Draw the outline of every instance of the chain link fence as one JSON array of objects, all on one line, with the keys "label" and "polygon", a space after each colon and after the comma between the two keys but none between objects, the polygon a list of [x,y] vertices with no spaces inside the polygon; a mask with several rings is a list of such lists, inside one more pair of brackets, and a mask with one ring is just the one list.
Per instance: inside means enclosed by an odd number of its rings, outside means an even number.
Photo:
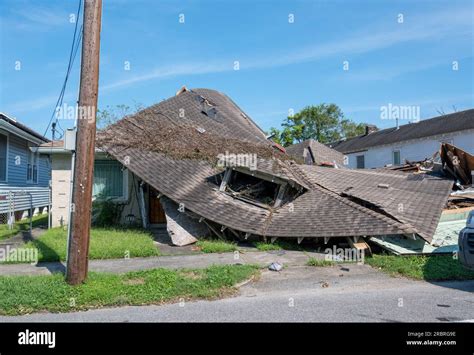
[{"label": "chain link fence", "polygon": [[18,189],[0,190],[0,230],[5,231],[6,235],[10,231],[14,231],[18,228],[18,224],[21,223],[21,229],[27,229],[31,230],[32,226],[33,216],[36,213],[41,214],[45,212],[49,212],[51,200],[49,188],[37,188],[33,189]]}]

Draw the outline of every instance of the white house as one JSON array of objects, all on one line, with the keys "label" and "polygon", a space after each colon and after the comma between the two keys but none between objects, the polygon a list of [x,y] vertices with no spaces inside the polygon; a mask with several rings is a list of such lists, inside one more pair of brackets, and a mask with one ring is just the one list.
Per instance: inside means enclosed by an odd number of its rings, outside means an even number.
[{"label": "white house", "polygon": [[474,109],[470,109],[412,123],[379,131],[373,126],[367,126],[365,134],[349,139],[329,144],[330,147],[346,155],[347,168],[373,168],[382,167],[390,164],[397,165],[404,164],[405,161],[420,161],[433,155],[440,147],[440,143],[450,143],[474,155]]}]

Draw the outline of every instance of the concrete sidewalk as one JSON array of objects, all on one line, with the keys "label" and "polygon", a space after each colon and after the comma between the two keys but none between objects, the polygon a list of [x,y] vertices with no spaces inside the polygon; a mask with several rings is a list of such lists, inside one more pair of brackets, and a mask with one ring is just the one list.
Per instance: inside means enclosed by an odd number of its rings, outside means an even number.
[{"label": "concrete sidewalk", "polygon": [[[191,255],[167,256],[123,259],[93,260],[89,261],[89,271],[118,273],[157,268],[166,268],[170,269],[185,268],[205,268],[214,264],[222,265],[237,264],[256,264],[264,266],[268,265],[273,262],[278,262],[285,266],[304,266],[310,257],[324,259],[324,253],[293,251],[281,251],[256,252],[215,253]],[[65,264],[62,262],[43,262],[36,265],[26,264],[6,264],[0,265],[0,275],[45,275],[65,271]]]}]

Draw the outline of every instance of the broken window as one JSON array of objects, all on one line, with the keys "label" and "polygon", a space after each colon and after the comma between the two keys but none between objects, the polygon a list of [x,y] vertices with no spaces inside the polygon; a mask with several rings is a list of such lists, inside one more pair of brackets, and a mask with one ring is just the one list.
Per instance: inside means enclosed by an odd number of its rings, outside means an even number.
[{"label": "broken window", "polygon": [[201,112],[207,116],[215,120],[219,120],[218,111],[215,104],[211,102],[207,99],[201,96],[198,96],[198,101],[201,107]]},{"label": "broken window", "polygon": [[267,205],[273,205],[276,199],[276,195],[278,191],[278,184],[263,180],[250,175],[243,174],[239,172],[235,171],[226,187],[226,191],[231,192],[235,196],[239,196],[246,199],[250,199]]},{"label": "broken window", "polygon": [[209,117],[212,118],[216,118],[217,114],[217,109],[214,107],[210,107],[212,108],[206,108],[206,110],[201,111]]},{"label": "broken window", "polygon": [[261,207],[267,208],[271,207],[275,208],[279,207],[288,202],[293,200],[304,192],[304,188],[297,186],[292,186],[287,182],[283,180],[274,178],[271,176],[264,176],[260,174],[251,174],[231,169],[227,169],[221,176],[214,181],[220,186],[220,191],[228,194],[233,197],[255,205]]}]

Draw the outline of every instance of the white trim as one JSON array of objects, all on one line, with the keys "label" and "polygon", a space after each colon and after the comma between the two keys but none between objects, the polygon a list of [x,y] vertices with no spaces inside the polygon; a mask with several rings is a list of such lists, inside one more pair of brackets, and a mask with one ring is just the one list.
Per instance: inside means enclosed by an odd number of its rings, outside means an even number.
[{"label": "white trim", "polygon": [[127,201],[129,196],[128,197],[129,191],[129,172],[128,168],[124,167],[122,163],[123,171],[123,197],[122,197],[124,201]]},{"label": "white trim", "polygon": [[73,152],[63,149],[65,148],[59,147],[30,147],[30,150],[34,152],[36,152],[40,154],[45,154],[49,155],[54,154],[66,154],[71,155],[72,153]]},{"label": "white trim", "polygon": [[[36,151],[41,154],[67,154],[72,155],[72,151],[64,148],[65,147],[55,147],[40,146],[36,147],[30,147],[30,150],[35,151]],[[105,157],[107,156],[107,153],[103,151],[103,150],[99,148],[95,148],[95,157],[100,156],[99,160],[100,159],[102,159],[102,156]]]},{"label": "white trim", "polygon": [[41,144],[46,142],[48,140],[38,138],[11,124],[2,119],[0,119],[0,127],[13,134],[33,143],[37,144]]}]

